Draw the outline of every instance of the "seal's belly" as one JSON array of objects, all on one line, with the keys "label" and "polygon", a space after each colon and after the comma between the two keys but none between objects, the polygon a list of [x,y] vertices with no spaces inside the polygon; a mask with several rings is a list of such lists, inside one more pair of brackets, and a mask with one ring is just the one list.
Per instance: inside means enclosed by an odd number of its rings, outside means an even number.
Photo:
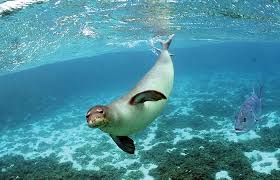
[{"label": "seal's belly", "polygon": [[143,107],[141,108],[134,108],[136,109],[134,115],[132,115],[131,119],[127,119],[128,128],[128,132],[134,133],[139,131],[145,128],[153,121],[159,116],[163,109],[166,103],[166,100],[161,100],[156,102],[148,101],[150,102],[145,102]]},{"label": "seal's belly", "polygon": [[159,116],[163,109],[165,104],[166,104],[166,100],[161,100],[159,101],[154,102],[152,101],[148,101],[143,104],[140,104],[135,106],[127,105],[123,105],[123,108],[126,108],[126,111],[122,111],[122,113],[126,113],[125,115],[121,115],[120,119],[116,120],[117,124],[115,124],[113,129],[111,129],[109,133],[112,134],[122,136],[127,136],[137,132],[145,128],[154,120]]}]

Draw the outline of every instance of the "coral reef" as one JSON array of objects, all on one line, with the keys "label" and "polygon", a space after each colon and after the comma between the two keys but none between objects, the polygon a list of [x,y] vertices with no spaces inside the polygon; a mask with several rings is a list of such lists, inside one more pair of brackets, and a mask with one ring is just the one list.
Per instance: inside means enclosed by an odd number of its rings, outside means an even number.
[{"label": "coral reef", "polygon": [[0,179],[59,179],[108,179],[108,180],[112,179],[116,179],[120,178],[122,174],[127,170],[123,169],[117,169],[111,166],[105,166],[102,171],[84,170],[79,171],[72,168],[72,162],[62,163],[57,163],[57,157],[53,154],[46,158],[39,158],[31,160],[26,160],[21,156],[6,156],[1,158],[0,163],[0,169],[6,168],[5,172],[2,171],[0,175]]},{"label": "coral reef", "polygon": [[[280,171],[274,171],[269,175],[258,173],[252,170],[250,161],[245,157],[243,152],[240,147],[233,143],[226,142],[226,141],[217,143],[216,141],[196,138],[189,141],[177,144],[177,150],[171,153],[167,152],[157,152],[161,149],[166,149],[166,146],[159,145],[152,150],[153,152],[146,153],[142,158],[147,159],[153,159],[158,164],[158,168],[152,170],[151,174],[158,179],[167,179],[171,177],[171,179],[214,179],[217,170],[225,169],[233,179],[276,179],[280,177]],[[157,157],[153,155],[157,153]]]}]

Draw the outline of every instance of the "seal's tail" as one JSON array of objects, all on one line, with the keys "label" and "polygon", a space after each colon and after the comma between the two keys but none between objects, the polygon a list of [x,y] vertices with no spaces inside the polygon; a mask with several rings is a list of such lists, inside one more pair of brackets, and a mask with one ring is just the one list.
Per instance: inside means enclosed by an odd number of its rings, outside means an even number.
[{"label": "seal's tail", "polygon": [[162,44],[163,50],[168,50],[170,45],[172,41],[172,39],[174,36],[174,34],[173,34],[171,35],[170,35],[166,41],[161,40],[160,43]]}]

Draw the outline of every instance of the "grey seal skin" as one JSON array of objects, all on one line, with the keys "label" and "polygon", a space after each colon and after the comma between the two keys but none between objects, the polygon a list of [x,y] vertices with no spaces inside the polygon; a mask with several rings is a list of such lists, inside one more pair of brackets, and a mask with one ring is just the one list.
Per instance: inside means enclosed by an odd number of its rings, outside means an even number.
[{"label": "grey seal skin", "polygon": [[108,105],[96,105],[89,109],[86,115],[87,123],[90,128],[98,128],[110,135],[119,148],[128,153],[134,154],[135,150],[135,146],[133,140],[127,136],[137,132],[147,127],[162,111],[165,105],[173,87],[174,73],[173,65],[171,57],[168,50],[174,35],[173,33],[166,41],[161,41],[162,47],[159,58],[154,65],[138,84],[127,94]]}]

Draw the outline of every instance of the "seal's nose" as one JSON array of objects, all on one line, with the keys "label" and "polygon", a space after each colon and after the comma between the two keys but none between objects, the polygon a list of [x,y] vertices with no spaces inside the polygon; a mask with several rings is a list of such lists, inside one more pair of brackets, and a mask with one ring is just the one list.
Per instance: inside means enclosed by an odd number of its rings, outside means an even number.
[{"label": "seal's nose", "polygon": [[88,114],[86,115],[87,123],[89,123],[89,120],[90,114]]}]

